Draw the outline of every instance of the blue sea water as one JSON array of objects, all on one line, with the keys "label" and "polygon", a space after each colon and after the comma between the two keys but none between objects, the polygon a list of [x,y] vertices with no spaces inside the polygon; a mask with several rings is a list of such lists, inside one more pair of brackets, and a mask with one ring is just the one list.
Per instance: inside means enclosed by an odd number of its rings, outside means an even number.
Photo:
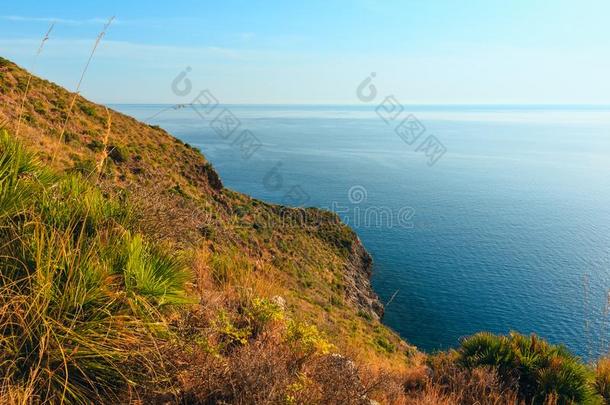
[{"label": "blue sea water", "polygon": [[[166,110],[147,122],[163,127],[179,138],[201,149],[219,172],[226,186],[276,204],[303,201],[293,198],[298,190],[309,197],[305,205],[335,209],[357,232],[374,259],[373,286],[385,303],[392,298],[383,321],[416,346],[429,351],[457,346],[460,338],[478,331],[536,333],[555,343],[562,343],[586,359],[609,350],[608,303],[610,287],[610,107],[563,106],[412,106],[406,107],[425,127],[425,133],[410,146],[369,106],[226,106],[242,124],[227,140],[190,108],[174,109],[158,105],[116,105],[117,109],[142,120]],[[432,167],[424,150],[416,150],[430,134],[445,146],[446,152]],[[244,158],[237,136],[246,128],[263,144],[249,159]],[[392,221],[374,221],[371,211],[392,213]]]}]

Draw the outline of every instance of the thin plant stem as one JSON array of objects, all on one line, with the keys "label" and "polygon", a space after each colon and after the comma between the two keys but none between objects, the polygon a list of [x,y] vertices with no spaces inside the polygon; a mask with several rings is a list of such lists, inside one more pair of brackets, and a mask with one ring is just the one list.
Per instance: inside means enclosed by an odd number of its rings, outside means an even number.
[{"label": "thin plant stem", "polygon": [[106,106],[105,108],[107,116],[107,126],[105,135],[103,141],[103,148],[100,154],[100,159],[97,166],[97,173],[100,177],[106,159],[109,153],[108,150],[108,143],[111,130],[111,126],[112,118],[109,110]]},{"label": "thin plant stem", "polygon": [[16,136],[18,136],[20,131],[21,124],[21,120],[25,104],[29,90],[34,71],[35,71],[39,55],[41,54],[43,49],[44,45],[49,38],[51,32],[54,27],[55,23],[53,22],[44,36],[42,40],[36,53],[32,67],[29,73],[24,93],[21,102],[17,120]]},{"label": "thin plant stem", "polygon": [[115,17],[113,15],[104,26],[102,30],[98,35],[95,42],[91,52],[82,72],[75,91],[74,95],[72,99],[63,125],[59,135],[58,142],[58,146],[55,151],[52,160],[54,163],[57,156],[57,151],[61,145],[69,121],[71,117],[72,110],[77,98],[79,95],[81,85],[98,46]]}]

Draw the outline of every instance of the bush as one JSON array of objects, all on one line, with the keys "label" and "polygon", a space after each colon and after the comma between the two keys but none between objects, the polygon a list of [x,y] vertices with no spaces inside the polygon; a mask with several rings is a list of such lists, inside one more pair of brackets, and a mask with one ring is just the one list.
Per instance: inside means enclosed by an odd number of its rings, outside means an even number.
[{"label": "bush", "polygon": [[104,143],[98,140],[93,140],[87,144],[87,147],[91,150],[95,152],[99,152],[103,150],[104,148]]},{"label": "bush", "polygon": [[82,160],[78,157],[74,162],[73,167],[69,170],[73,173],[77,173],[81,174],[85,176],[89,176],[93,174],[96,170],[96,163],[91,159],[86,159]]},{"label": "bush", "polygon": [[64,135],[63,140],[65,143],[70,143],[78,139],[78,134],[75,133],[70,131],[65,131]]},{"label": "bush", "polygon": [[21,213],[34,202],[35,198],[41,194],[45,188],[53,183],[55,177],[50,173],[42,169],[42,166],[37,159],[22,148],[20,144],[12,141],[6,131],[0,131],[0,221],[8,220]]},{"label": "bush", "polygon": [[[185,386],[180,390],[182,397],[178,399],[177,403],[200,404],[280,404],[285,403],[287,387],[292,383],[295,378],[294,360],[290,352],[286,347],[271,339],[256,340],[248,345],[239,345],[225,358],[201,354],[196,352],[194,362],[193,355],[183,361],[187,363],[191,363],[184,375]],[[154,398],[151,403],[161,402]]]},{"label": "bush", "polygon": [[375,341],[378,346],[382,349],[382,351],[389,353],[393,353],[397,350],[396,349],[395,345],[390,342],[387,337],[383,336],[379,336]]},{"label": "bush", "polygon": [[406,386],[409,392],[415,401],[407,403],[418,404],[475,405],[518,405],[526,404],[518,399],[513,386],[507,386],[506,382],[502,381],[495,367],[487,366],[482,366],[471,368],[465,368],[458,363],[458,354],[454,351],[438,353],[429,357],[427,362],[429,369],[426,377],[418,373],[408,376],[409,380]]},{"label": "bush", "polygon": [[184,289],[184,285],[189,278],[189,274],[185,266],[180,259],[165,253],[153,245],[146,243],[140,234],[132,236],[128,231],[124,236],[122,249],[114,253],[115,260],[114,265],[115,271],[122,271],[124,279],[125,288],[130,297],[142,308],[158,308],[170,304],[180,304],[188,302]]},{"label": "bush", "polygon": [[96,113],[94,108],[88,105],[82,104],[79,107],[83,113],[84,113],[88,116],[92,117],[96,116]]},{"label": "bush", "polygon": [[290,319],[287,323],[286,333],[284,338],[286,343],[290,346],[295,353],[300,353],[304,356],[309,356],[315,353],[328,354],[333,347],[332,343],[329,343],[315,325],[310,325],[306,323],[300,322]]},{"label": "bush", "polygon": [[0,402],[16,401],[22,402],[61,403],[117,402],[128,386],[136,384],[152,373],[158,346],[164,342],[158,332],[164,329],[160,312],[164,305],[183,301],[186,275],[178,259],[145,242],[140,235],[131,235],[125,228],[129,226],[129,209],[103,195],[78,175],[56,176],[45,171],[33,155],[29,154],[3,131],[0,136],[0,265],[2,272],[0,284]]},{"label": "bush", "polygon": [[253,298],[249,306],[244,310],[249,324],[252,331],[252,335],[256,336],[262,332],[270,323],[284,319],[284,313],[280,305],[266,298]]},{"label": "bush", "polygon": [[132,210],[126,205],[106,197],[79,174],[73,174],[59,179],[43,193],[38,196],[35,208],[45,220],[46,224],[58,229],[67,230],[73,226],[78,227],[72,231],[83,231],[88,236],[92,236],[101,229],[120,227],[128,228],[132,221]]},{"label": "bush", "polygon": [[483,366],[496,367],[504,384],[509,385],[516,383],[519,394],[527,403],[542,404],[548,398],[554,398],[558,404],[583,403],[590,403],[595,400],[591,382],[591,373],[579,358],[572,355],[562,346],[552,345],[534,335],[527,337],[513,332],[508,336],[497,336],[487,333],[479,333],[462,341],[459,351],[459,362],[468,369]]}]

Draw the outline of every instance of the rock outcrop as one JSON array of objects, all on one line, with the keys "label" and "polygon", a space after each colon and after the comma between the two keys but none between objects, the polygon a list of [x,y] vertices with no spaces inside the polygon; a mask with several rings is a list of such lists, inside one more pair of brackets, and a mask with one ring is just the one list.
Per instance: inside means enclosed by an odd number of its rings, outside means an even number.
[{"label": "rock outcrop", "polygon": [[348,298],[353,302],[359,310],[375,319],[380,320],[383,316],[384,312],[384,308],[378,296],[374,291],[371,285],[370,279],[372,275],[373,261],[370,255],[363,246],[360,240],[356,238],[351,247],[349,258],[345,270],[345,278]]}]

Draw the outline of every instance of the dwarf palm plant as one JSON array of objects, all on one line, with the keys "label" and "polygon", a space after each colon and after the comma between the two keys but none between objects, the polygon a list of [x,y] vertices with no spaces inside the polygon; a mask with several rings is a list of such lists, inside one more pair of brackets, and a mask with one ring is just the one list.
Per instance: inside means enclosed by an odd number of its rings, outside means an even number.
[{"label": "dwarf palm plant", "polygon": [[[123,204],[105,196],[91,184],[77,175],[53,176],[43,169],[33,156],[3,132],[0,140],[0,402],[22,398],[26,401],[84,403],[117,396],[140,377],[155,372],[151,362],[158,344],[153,335],[163,325],[160,306],[177,302],[184,298],[184,284],[187,274],[179,260],[145,241],[143,236],[129,233],[129,209]],[[139,309],[143,300],[151,310],[144,317]]]},{"label": "dwarf palm plant", "polygon": [[18,214],[41,192],[43,188],[51,183],[53,179],[52,175],[41,167],[35,156],[29,153],[18,143],[13,141],[5,130],[1,130],[0,136],[0,221],[4,221]]},{"label": "dwarf palm plant", "polygon": [[527,403],[540,404],[552,397],[560,404],[585,403],[596,403],[597,399],[594,394],[591,371],[584,365],[580,359],[571,354],[562,346],[552,345],[534,335],[528,337],[513,332],[508,336],[498,336],[487,333],[480,333],[463,340],[458,351],[461,364],[470,368],[481,366],[491,366],[496,368],[506,385],[512,385],[516,384],[520,395]]}]

